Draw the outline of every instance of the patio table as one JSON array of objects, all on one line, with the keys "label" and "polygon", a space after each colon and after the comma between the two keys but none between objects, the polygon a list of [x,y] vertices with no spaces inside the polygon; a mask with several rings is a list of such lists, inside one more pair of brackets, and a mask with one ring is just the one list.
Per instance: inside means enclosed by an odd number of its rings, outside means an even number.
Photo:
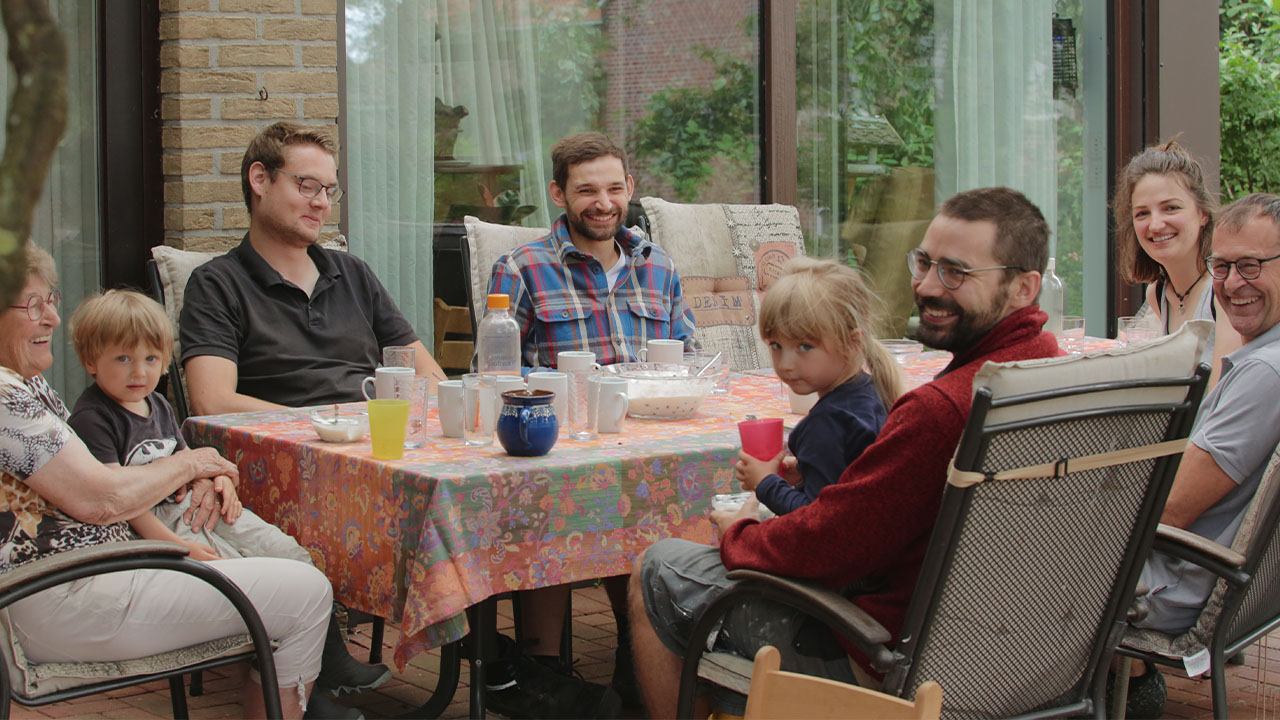
[{"label": "patio table", "polygon": [[[693,418],[676,421],[627,419],[621,434],[603,434],[588,443],[561,437],[547,456],[523,459],[506,455],[500,445],[467,448],[460,439],[443,438],[432,397],[427,445],[392,461],[372,459],[368,440],[338,444],[320,442],[309,422],[309,407],[189,418],[182,428],[189,445],[215,447],[240,468],[243,504],[297,539],[332,582],[335,598],[346,606],[400,622],[393,660],[400,669],[417,653],[456,641],[468,632],[466,611],[501,593],[629,573],[635,556],[657,540],[670,537],[714,543],[712,525],[705,519],[713,494],[736,491],[732,467],[740,444],[735,424],[749,415],[783,417],[791,427],[801,416],[792,414],[771,370],[732,375],[730,395],[710,395]],[[905,368],[908,389],[928,381],[950,361],[949,352],[925,352]],[[1090,340],[1085,349],[1101,349],[1115,342]]]}]

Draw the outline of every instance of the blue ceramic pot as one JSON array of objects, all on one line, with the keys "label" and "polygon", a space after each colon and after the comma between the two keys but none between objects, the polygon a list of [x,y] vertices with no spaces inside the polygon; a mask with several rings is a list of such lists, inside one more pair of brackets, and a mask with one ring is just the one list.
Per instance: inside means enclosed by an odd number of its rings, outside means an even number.
[{"label": "blue ceramic pot", "polygon": [[557,439],[559,427],[552,405],[555,393],[545,390],[515,390],[502,393],[503,406],[497,422],[496,433],[500,442],[509,454],[515,456],[542,456],[549,452]]}]

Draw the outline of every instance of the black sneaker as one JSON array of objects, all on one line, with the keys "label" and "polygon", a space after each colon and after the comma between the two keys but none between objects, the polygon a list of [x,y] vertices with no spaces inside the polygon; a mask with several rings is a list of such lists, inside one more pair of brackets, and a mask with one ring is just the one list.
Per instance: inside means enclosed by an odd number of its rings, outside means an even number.
[{"label": "black sneaker", "polygon": [[[1157,720],[1162,717],[1167,695],[1167,687],[1162,674],[1153,663],[1143,661],[1146,671],[1142,676],[1130,676],[1126,700],[1125,717],[1134,720]],[[1105,699],[1105,712],[1110,712],[1113,702],[1115,674],[1109,673]]]},{"label": "black sneaker", "polygon": [[502,659],[491,663],[486,673],[485,708],[512,720],[547,720],[559,718],[577,718],[597,720],[613,720],[621,711],[621,701],[616,693],[609,688],[569,675],[565,675],[522,653],[512,639],[499,635],[498,640]]},{"label": "black sneaker", "polygon": [[1147,662],[1145,675],[1130,679],[1125,716],[1134,720],[1156,720],[1162,717],[1167,697],[1167,687],[1162,674],[1154,664]]},{"label": "black sneaker", "polygon": [[375,688],[385,683],[391,676],[391,671],[383,664],[364,664],[347,654],[344,658],[334,659],[324,663],[315,684],[316,690],[326,690],[338,696],[361,692]]}]

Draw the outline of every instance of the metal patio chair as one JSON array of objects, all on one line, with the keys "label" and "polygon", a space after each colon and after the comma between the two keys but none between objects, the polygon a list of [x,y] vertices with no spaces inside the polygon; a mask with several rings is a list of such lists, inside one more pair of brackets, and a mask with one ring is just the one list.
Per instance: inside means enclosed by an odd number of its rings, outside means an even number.
[{"label": "metal patio chair", "polygon": [[707,638],[723,614],[745,596],[760,596],[803,609],[849,640],[884,678],[880,691],[909,700],[926,678],[944,687],[943,717],[1042,717],[1103,712],[1102,702],[1109,660],[1123,632],[1127,611],[1210,370],[1197,362],[1207,327],[1190,324],[1179,333],[1136,346],[1089,355],[986,366],[975,376],[972,412],[956,453],[922,569],[896,644],[884,628],[844,596],[813,584],[746,570],[733,571],[729,577],[740,581],[708,608],[697,624],[684,661],[678,715],[689,718],[698,676],[717,676],[720,684],[744,691],[737,672],[747,660],[717,652],[704,656]]},{"label": "metal patio chair", "polygon": [[1153,549],[1207,568],[1220,578],[1195,625],[1179,636],[1148,629],[1129,628],[1116,651],[1122,655],[1182,669],[1190,674],[1207,663],[1210,675],[1215,718],[1228,717],[1225,670],[1226,660],[1264,637],[1280,624],[1280,534],[1276,531],[1280,518],[1280,446],[1273,453],[1254,498],[1247,510],[1232,546],[1228,548],[1183,530],[1161,525]]},{"label": "metal patio chair", "polygon": [[[234,583],[209,565],[186,558],[188,550],[178,543],[141,540],[105,544],[71,550],[30,562],[0,575],[0,633],[3,637],[4,659],[0,664],[0,719],[8,719],[12,701],[26,707],[36,707],[168,678],[174,718],[188,717],[182,675],[237,662],[255,660],[262,682],[267,717],[282,717],[271,641],[252,603]],[[36,593],[89,576],[139,569],[163,569],[190,574],[212,585],[234,605],[244,621],[248,632],[148,657],[110,662],[33,662],[24,657],[20,644],[9,632],[7,606]]]}]

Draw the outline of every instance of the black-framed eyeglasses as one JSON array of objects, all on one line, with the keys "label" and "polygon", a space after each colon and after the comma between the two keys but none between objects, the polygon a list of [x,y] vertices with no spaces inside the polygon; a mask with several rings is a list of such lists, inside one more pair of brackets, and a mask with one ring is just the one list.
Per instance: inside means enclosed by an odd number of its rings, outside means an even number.
[{"label": "black-framed eyeglasses", "polygon": [[950,260],[932,260],[927,253],[919,248],[915,248],[907,253],[907,264],[913,278],[920,282],[926,278],[931,266],[936,266],[936,270],[939,280],[944,287],[951,290],[955,290],[959,288],[970,274],[983,271],[1009,269],[1021,271],[1026,271],[1019,266],[1007,265],[976,268],[966,268]]},{"label": "black-framed eyeglasses", "polygon": [[1280,258],[1280,254],[1265,258],[1257,258],[1247,257],[1232,261],[1212,256],[1205,259],[1210,275],[1215,279],[1222,280],[1228,277],[1232,264],[1236,267],[1237,272],[1242,279],[1251,280],[1258,278],[1261,272],[1261,267],[1263,263]]},{"label": "black-framed eyeglasses", "polygon": [[55,313],[58,311],[62,297],[59,291],[54,290],[47,297],[42,298],[37,295],[32,295],[24,305],[10,305],[9,308],[20,309],[25,309],[30,320],[34,321],[38,321],[44,316],[46,305],[51,307]]},{"label": "black-framed eyeglasses", "polygon": [[325,192],[331,204],[338,204],[344,195],[344,191],[336,185],[327,186],[312,178],[306,178],[277,168],[277,172],[287,175],[297,180],[299,193],[304,197],[309,199],[316,198],[321,191]]}]

